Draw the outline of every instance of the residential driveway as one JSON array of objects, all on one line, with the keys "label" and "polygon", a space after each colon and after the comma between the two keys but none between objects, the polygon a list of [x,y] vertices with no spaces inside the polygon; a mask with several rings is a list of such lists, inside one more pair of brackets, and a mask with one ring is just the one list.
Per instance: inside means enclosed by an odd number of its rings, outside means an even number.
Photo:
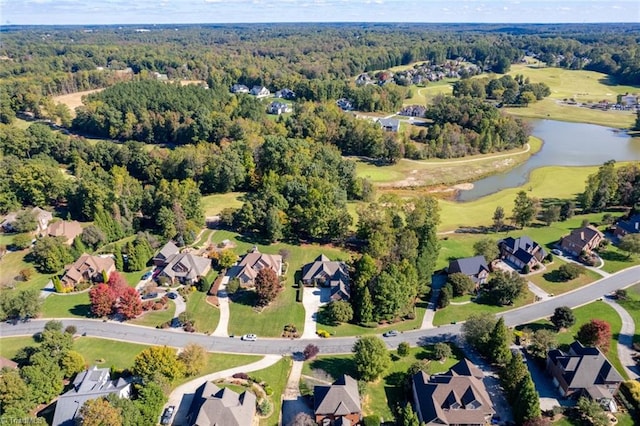
[{"label": "residential driveway", "polygon": [[320,339],[316,332],[317,316],[319,309],[329,301],[330,289],[328,288],[314,287],[303,287],[303,304],[305,311],[305,319],[304,330],[301,339]]},{"label": "residential driveway", "polygon": [[216,328],[212,335],[220,337],[228,337],[228,327],[230,315],[229,302],[228,294],[226,290],[226,285],[228,281],[228,277],[224,277],[222,281],[219,288],[217,293],[218,301],[218,307],[220,315],[220,319]]},{"label": "residential driveway", "polygon": [[313,414],[308,399],[301,396],[299,389],[299,384],[304,363],[303,359],[294,360],[290,373],[283,397],[281,424],[283,426],[288,426],[299,412],[305,412],[311,415]]},{"label": "residential driveway", "polygon": [[175,312],[174,316],[177,317],[182,313],[186,311],[186,304],[183,297],[176,291],[174,291],[178,296],[174,299],[173,300],[173,301],[175,305]]},{"label": "residential driveway", "polygon": [[633,339],[635,332],[635,324],[633,319],[627,311],[613,299],[606,297],[602,300],[608,304],[617,311],[622,321],[622,326],[618,338],[617,348],[618,352],[618,357],[630,379],[636,379],[640,378],[640,370],[633,358],[635,352],[633,349]]},{"label": "residential driveway", "polygon": [[187,416],[196,391],[200,386],[206,382],[224,378],[230,377],[234,374],[242,372],[247,373],[267,368],[278,362],[282,357],[278,355],[267,355],[259,361],[253,363],[210,374],[197,378],[178,387],[169,395],[167,406],[175,405],[176,409],[172,425],[177,426],[187,426]]},{"label": "residential driveway", "polygon": [[540,406],[541,410],[550,410],[556,406],[570,406],[574,404],[573,400],[566,399],[562,399],[560,394],[557,389],[553,386],[552,378],[545,373],[544,366],[535,361],[528,355],[526,358],[527,365],[536,389],[540,398]]},{"label": "residential driveway", "polygon": [[429,329],[434,328],[433,324],[433,320],[435,316],[437,303],[439,296],[440,290],[446,283],[446,275],[443,274],[433,275],[432,282],[432,293],[431,298],[428,304],[420,329]]}]

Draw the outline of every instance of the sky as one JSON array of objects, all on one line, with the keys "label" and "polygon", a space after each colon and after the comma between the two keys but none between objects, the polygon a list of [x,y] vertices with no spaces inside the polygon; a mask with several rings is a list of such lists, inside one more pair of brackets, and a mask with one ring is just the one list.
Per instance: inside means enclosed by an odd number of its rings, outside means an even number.
[{"label": "sky", "polygon": [[469,22],[478,23],[553,23],[640,22],[640,0],[298,0],[0,0],[0,24],[5,25],[69,25],[214,23],[333,22],[413,22],[436,23]]}]

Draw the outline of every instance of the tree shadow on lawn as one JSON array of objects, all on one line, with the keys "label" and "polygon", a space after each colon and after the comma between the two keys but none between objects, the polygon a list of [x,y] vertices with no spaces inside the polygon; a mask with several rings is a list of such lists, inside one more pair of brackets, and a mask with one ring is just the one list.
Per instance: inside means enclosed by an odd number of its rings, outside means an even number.
[{"label": "tree shadow on lawn", "polygon": [[557,270],[553,270],[555,271],[548,272],[544,274],[543,273],[543,278],[547,281],[555,283],[563,283],[568,282],[561,275],[559,271]]},{"label": "tree shadow on lawn", "polygon": [[333,357],[329,358],[322,358],[314,360],[309,366],[313,370],[317,369],[322,370],[329,374],[335,380],[343,374],[347,374],[353,377],[357,377],[357,372],[355,363],[352,358],[336,358]]},{"label": "tree shadow on lawn", "polygon": [[229,295],[230,300],[234,303],[240,304],[253,307],[257,306],[258,296],[254,291],[248,290],[239,290],[233,294]]},{"label": "tree shadow on lawn", "polygon": [[606,262],[607,261],[625,262],[629,262],[633,259],[621,253],[607,250],[598,253],[601,258]]},{"label": "tree shadow on lawn", "polygon": [[520,331],[524,329],[528,329],[532,331],[533,332],[535,332],[539,330],[549,330],[553,332],[557,332],[556,328],[551,324],[550,323],[546,323],[534,322],[536,323],[531,323],[515,326],[516,330]]},{"label": "tree shadow on lawn", "polygon": [[70,308],[69,312],[74,315],[86,317],[91,317],[91,305],[89,304],[78,304]]}]

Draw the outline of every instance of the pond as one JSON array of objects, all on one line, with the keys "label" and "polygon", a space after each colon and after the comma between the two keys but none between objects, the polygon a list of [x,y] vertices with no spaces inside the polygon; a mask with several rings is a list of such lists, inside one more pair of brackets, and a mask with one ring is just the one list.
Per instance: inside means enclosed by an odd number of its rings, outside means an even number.
[{"label": "pond", "polygon": [[596,125],[555,121],[551,120],[536,120],[531,122],[533,130],[532,134],[544,141],[542,149],[523,164],[505,173],[491,176],[475,182],[473,189],[459,192],[457,201],[470,201],[499,191],[506,188],[516,187],[524,184],[527,180],[530,172],[534,169],[545,166],[589,166],[600,165],[609,160],[624,161],[640,160],[640,138],[631,138],[624,132],[614,129]]}]

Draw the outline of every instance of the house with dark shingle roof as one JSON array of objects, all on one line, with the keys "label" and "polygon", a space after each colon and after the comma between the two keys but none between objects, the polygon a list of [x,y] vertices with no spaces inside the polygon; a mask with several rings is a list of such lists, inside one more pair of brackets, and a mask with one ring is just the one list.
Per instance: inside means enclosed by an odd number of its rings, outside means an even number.
[{"label": "house with dark shingle roof", "polygon": [[381,126],[384,131],[391,132],[398,132],[400,125],[400,120],[391,118],[381,118],[377,120],[377,123]]},{"label": "house with dark shingle roof", "polygon": [[158,275],[158,278],[164,278],[173,283],[177,282],[186,283],[194,283],[206,276],[211,269],[211,260],[207,258],[199,256],[187,252],[175,254],[166,259],[166,263],[161,271]]},{"label": "house with dark shingle roof", "polygon": [[584,347],[579,341],[574,341],[569,347],[567,354],[557,348],[548,352],[546,367],[547,372],[552,376],[554,385],[559,391],[563,397],[577,397],[586,396],[599,402],[604,406],[608,406],[611,411],[616,411],[614,397],[618,390],[620,383],[624,380],[620,374],[597,347]]},{"label": "house with dark shingle roof", "polygon": [[194,426],[251,426],[255,415],[256,401],[256,396],[249,391],[245,391],[240,394],[228,388],[221,388],[211,382],[206,382],[197,390],[190,409],[190,417],[195,418],[188,424]]},{"label": "house with dark shingle roof", "polygon": [[168,241],[162,248],[154,257],[152,260],[155,266],[163,266],[167,264],[170,257],[174,256],[180,252],[179,248],[172,241]]},{"label": "house with dark shingle roof", "polygon": [[115,393],[119,398],[129,398],[131,390],[131,383],[123,378],[115,380],[110,379],[110,368],[98,368],[95,366],[77,374],[70,390],[58,397],[52,422],[52,426],[75,426],[79,410],[86,401],[108,396]]},{"label": "house with dark shingle roof", "polygon": [[421,424],[432,425],[480,425],[489,424],[495,412],[489,395],[483,382],[483,372],[465,358],[454,366],[447,372],[443,374],[429,375],[421,370],[412,377],[412,391],[416,412]]},{"label": "house with dark shingle roof", "polygon": [[597,248],[604,238],[604,234],[592,225],[572,230],[570,234],[561,238],[560,243],[562,250],[576,256],[580,255],[583,252],[590,253]]},{"label": "house with dark shingle roof", "polygon": [[360,397],[358,389],[357,381],[348,375],[343,375],[331,385],[327,386],[318,385],[314,387],[314,407],[315,421],[320,425],[337,425],[350,426],[359,425],[362,418]]},{"label": "house with dark shingle roof", "polygon": [[261,98],[265,97],[270,96],[271,93],[266,87],[262,86],[254,85],[256,86],[253,86],[250,92],[250,94],[255,96],[257,98]]},{"label": "house with dark shingle roof", "polygon": [[538,243],[533,241],[529,236],[522,236],[518,238],[509,237],[499,241],[498,243],[501,258],[511,263],[518,268],[521,269],[528,265],[531,270],[546,257],[547,253]]},{"label": "house with dark shingle roof", "polygon": [[451,261],[448,268],[448,274],[458,273],[462,273],[470,277],[472,281],[476,284],[476,287],[480,285],[486,283],[487,278],[490,271],[484,256],[481,255],[467,258],[463,258]]},{"label": "house with dark shingle roof", "polygon": [[260,270],[266,268],[271,268],[279,278],[282,274],[282,255],[265,254],[260,252],[257,247],[253,247],[253,249],[242,258],[238,264],[233,266],[227,270],[227,274],[224,279],[227,282],[236,277],[239,281],[241,286],[246,287],[253,287],[255,278]]},{"label": "house with dark shingle roof", "polygon": [[640,213],[632,216],[625,220],[621,219],[618,221],[614,230],[614,235],[618,237],[622,237],[629,234],[640,233]]},{"label": "house with dark shingle roof", "polygon": [[326,255],[320,255],[314,262],[304,265],[302,271],[302,281],[304,285],[309,286],[319,285],[331,288],[331,300],[348,300],[350,296],[349,276],[346,263],[341,261],[331,261]]}]

